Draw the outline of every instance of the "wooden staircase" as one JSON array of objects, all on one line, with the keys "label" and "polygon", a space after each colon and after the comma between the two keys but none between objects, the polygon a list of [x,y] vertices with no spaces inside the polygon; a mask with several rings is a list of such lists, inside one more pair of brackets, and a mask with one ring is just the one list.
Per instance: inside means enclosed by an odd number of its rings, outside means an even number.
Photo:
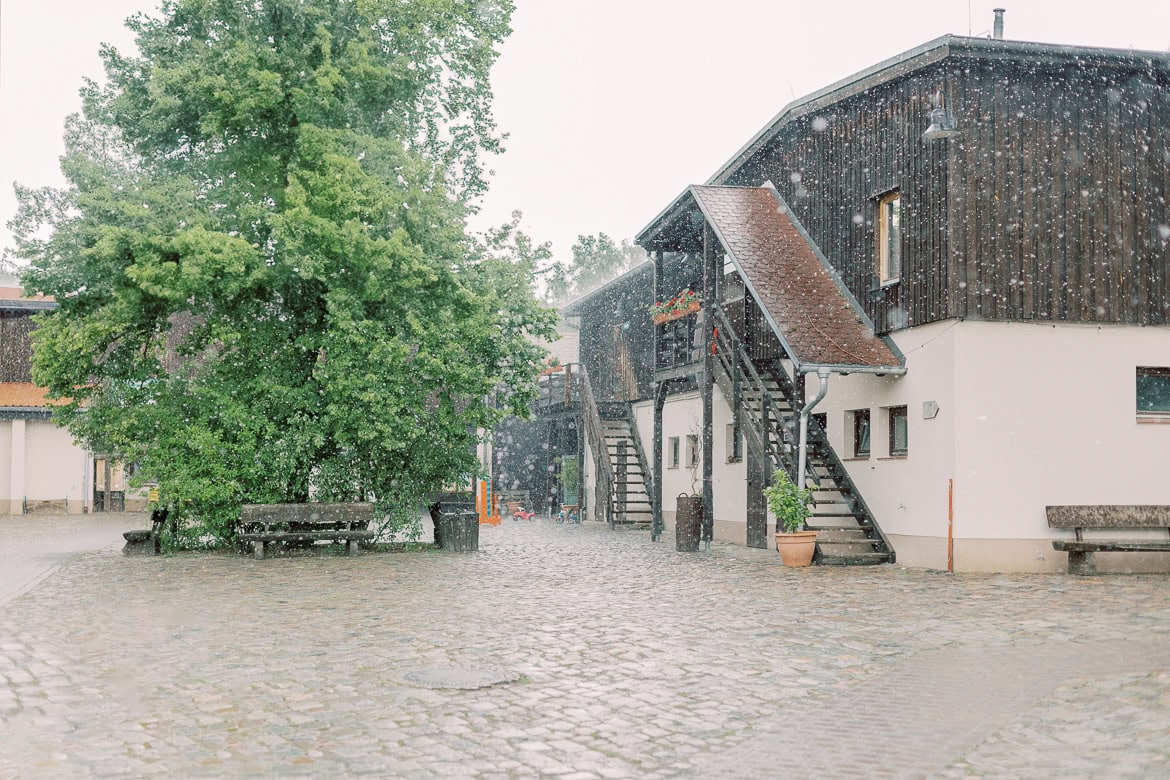
[{"label": "wooden staircase", "polygon": [[[797,467],[800,405],[795,385],[778,358],[757,356],[780,354],[779,349],[757,349],[755,358],[747,350],[724,312],[716,305],[716,380],[724,394],[739,409],[741,430],[747,443],[768,465],[769,472],[783,467],[794,479]],[[810,417],[808,429],[807,464],[803,484],[814,486],[808,529],[818,531],[815,562],[825,565],[866,565],[894,562],[894,551],[819,425]]]},{"label": "wooden staircase", "polygon": [[581,412],[588,442],[595,466],[595,491],[593,503],[596,518],[608,524],[611,529],[626,528],[651,528],[653,520],[653,478],[633,416],[631,403],[625,402],[597,403],[588,373],[582,365],[580,369],[580,392]]},{"label": "wooden staircase", "polygon": [[614,478],[610,498],[612,511],[610,524],[612,528],[650,528],[653,519],[652,490],[652,478],[636,427],[628,411],[628,405],[624,405],[627,409],[603,408],[602,421],[606,450],[612,466]]}]

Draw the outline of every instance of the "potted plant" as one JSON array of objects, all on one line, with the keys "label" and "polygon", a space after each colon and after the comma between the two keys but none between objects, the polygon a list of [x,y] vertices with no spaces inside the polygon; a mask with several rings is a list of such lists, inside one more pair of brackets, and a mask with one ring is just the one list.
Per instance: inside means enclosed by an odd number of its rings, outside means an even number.
[{"label": "potted plant", "polygon": [[558,357],[552,355],[542,366],[540,376],[547,376],[559,372],[562,367]]},{"label": "potted plant", "polygon": [[805,523],[811,512],[808,505],[811,498],[811,491],[800,488],[794,484],[785,469],[778,469],[773,475],[771,484],[763,490],[769,508],[776,518],[777,530],[775,536],[776,546],[785,566],[801,567],[810,565],[815,552],[817,532],[805,530]]}]

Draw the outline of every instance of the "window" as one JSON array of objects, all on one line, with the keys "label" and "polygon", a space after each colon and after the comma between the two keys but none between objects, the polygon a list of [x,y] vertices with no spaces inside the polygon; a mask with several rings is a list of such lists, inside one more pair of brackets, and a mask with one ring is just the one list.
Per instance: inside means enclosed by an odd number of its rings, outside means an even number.
[{"label": "window", "polygon": [[734,422],[726,424],[726,462],[731,463],[741,462],[742,458],[742,434],[737,432]]},{"label": "window", "polygon": [[907,406],[888,407],[889,447],[889,455],[894,457],[908,455]]},{"label": "window", "polygon": [[882,286],[900,280],[901,271],[900,193],[895,191],[882,196],[878,201],[877,236],[877,251],[879,279]]},{"label": "window", "polygon": [[847,412],[847,430],[852,430],[852,455],[856,458],[868,458],[870,454],[870,411],[865,409]]},{"label": "window", "polygon": [[1136,372],[1136,402],[1137,414],[1145,416],[1170,416],[1170,368],[1164,367],[1137,367]]},{"label": "window", "polygon": [[678,468],[680,464],[680,441],[678,436],[668,438],[668,468]]},{"label": "window", "polygon": [[687,453],[687,462],[689,468],[693,468],[699,465],[700,459],[700,451],[698,435],[694,434],[689,434],[686,439]]}]

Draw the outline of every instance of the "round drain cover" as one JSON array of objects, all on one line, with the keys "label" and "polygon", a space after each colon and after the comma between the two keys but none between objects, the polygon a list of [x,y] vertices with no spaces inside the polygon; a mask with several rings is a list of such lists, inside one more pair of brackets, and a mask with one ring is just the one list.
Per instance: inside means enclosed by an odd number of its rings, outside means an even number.
[{"label": "round drain cover", "polygon": [[434,667],[409,671],[402,678],[408,684],[418,687],[437,689],[478,689],[498,684],[514,682],[520,679],[521,675],[508,670],[487,668]]}]

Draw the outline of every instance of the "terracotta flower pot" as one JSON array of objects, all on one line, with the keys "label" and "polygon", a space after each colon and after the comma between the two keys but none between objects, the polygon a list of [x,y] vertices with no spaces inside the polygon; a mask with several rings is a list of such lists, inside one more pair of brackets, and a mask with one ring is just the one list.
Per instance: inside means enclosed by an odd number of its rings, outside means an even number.
[{"label": "terracotta flower pot", "polygon": [[805,567],[811,564],[815,552],[817,531],[802,531],[793,533],[775,533],[776,547],[781,556],[784,567]]}]

